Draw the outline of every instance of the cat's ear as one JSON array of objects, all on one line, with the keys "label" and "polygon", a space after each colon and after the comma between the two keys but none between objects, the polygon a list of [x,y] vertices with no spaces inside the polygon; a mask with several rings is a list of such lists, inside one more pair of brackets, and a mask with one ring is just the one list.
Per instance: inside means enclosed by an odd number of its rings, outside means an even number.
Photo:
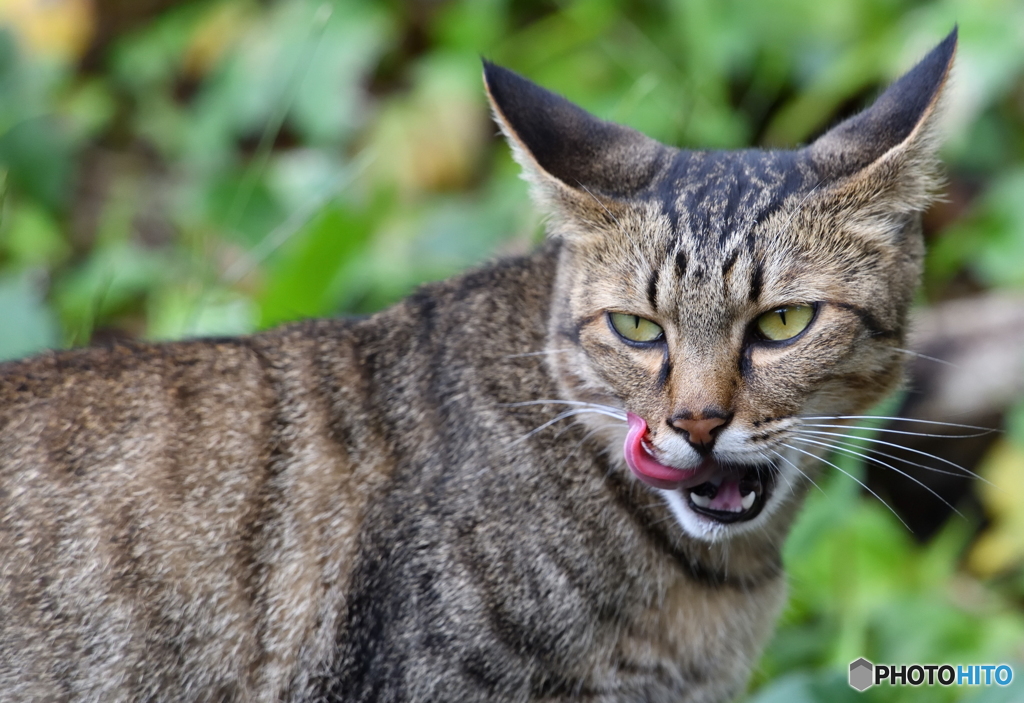
[{"label": "cat's ear", "polygon": [[539,204],[547,209],[575,211],[597,207],[610,207],[649,185],[657,173],[666,147],[632,129],[599,119],[565,99],[504,68],[484,60],[483,65],[484,81],[496,121],[507,138]]},{"label": "cat's ear", "polygon": [[866,110],[836,126],[808,147],[812,161],[824,180],[836,182],[839,188],[855,188],[867,197],[882,197],[882,204],[897,210],[920,211],[932,200],[938,180],[937,150],[938,146],[937,108],[951,70],[957,43],[957,27],[913,68],[895,82]]}]

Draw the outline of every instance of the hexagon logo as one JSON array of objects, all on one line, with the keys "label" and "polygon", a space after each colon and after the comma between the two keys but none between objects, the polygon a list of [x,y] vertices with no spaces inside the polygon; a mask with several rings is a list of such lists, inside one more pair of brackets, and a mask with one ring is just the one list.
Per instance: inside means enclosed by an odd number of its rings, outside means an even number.
[{"label": "hexagon logo", "polygon": [[849,670],[849,685],[858,691],[862,692],[873,685],[873,664],[863,657],[851,662]]}]

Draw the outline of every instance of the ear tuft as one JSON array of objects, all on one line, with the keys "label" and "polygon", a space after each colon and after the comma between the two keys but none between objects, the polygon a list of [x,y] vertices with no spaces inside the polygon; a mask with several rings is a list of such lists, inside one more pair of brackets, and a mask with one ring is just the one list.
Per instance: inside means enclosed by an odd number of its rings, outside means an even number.
[{"label": "ear tuft", "polygon": [[517,158],[535,184],[543,188],[545,179],[551,179],[574,190],[582,190],[612,197],[626,197],[648,185],[658,171],[659,157],[665,148],[657,142],[629,128],[598,119],[564,98],[541,87],[509,70],[484,60],[483,65],[484,81],[496,119],[511,143]]},{"label": "ear tuft", "polygon": [[874,163],[892,151],[920,143],[926,150],[934,148],[930,133],[936,106],[950,72],[957,44],[958,28],[954,27],[951,33],[908,72],[892,84],[868,109],[838,125],[812,144],[809,149],[813,160],[822,172],[833,178],[850,175]]}]

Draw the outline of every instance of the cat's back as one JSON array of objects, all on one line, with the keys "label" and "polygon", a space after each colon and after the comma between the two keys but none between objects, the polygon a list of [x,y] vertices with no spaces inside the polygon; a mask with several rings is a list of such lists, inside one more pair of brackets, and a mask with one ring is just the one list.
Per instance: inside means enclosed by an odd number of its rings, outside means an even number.
[{"label": "cat's back", "polygon": [[184,342],[167,345],[118,344],[113,347],[54,353],[0,365],[0,688],[16,699],[143,698],[192,691],[187,697],[247,698],[282,684],[279,679],[294,668],[304,639],[323,621],[322,602],[343,577],[363,509],[376,481],[387,474],[387,453],[374,444],[373,416],[365,416],[364,372],[354,350],[350,323],[320,320],[249,338]]},{"label": "cat's back", "polygon": [[[521,352],[539,348],[544,338],[543,314],[554,261],[549,247],[529,258],[508,260],[424,289],[392,308],[365,320],[309,320],[250,337],[155,344],[123,343],[111,347],[47,353],[27,360],[0,364],[0,690],[15,700],[276,700],[314,690],[346,627],[348,588],[375,506],[392,494],[388,485],[400,475],[413,484],[429,467],[445,471],[446,441],[470,446],[487,428],[473,408],[494,412],[495,399],[539,382],[542,359]],[[455,397],[476,420],[443,424],[442,415]],[[511,363],[534,373],[496,374],[489,364],[512,354]]]}]

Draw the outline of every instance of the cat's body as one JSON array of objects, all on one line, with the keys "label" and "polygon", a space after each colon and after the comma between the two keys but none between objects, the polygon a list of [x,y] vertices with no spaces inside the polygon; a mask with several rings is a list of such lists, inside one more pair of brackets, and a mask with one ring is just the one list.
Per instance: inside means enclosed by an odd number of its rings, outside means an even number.
[{"label": "cat's body", "polygon": [[[488,84],[499,119],[556,218],[555,237],[536,253],[426,287],[405,302],[363,321],[308,321],[252,337],[54,353],[0,366],[0,688],[4,700],[415,701],[728,701],[741,691],[785,597],[779,549],[807,484],[775,440],[797,414],[842,414],[862,409],[896,383],[906,310],[921,262],[916,218],[933,183],[924,131],[952,56],[953,36],[918,67],[916,102],[868,145],[846,144],[850,122],[802,152],[697,154],[665,149],[629,131],[585,118],[503,70],[488,66]],[[749,340],[750,325],[766,308],[806,301],[808,334],[773,344]],[[609,312],[660,320],[655,341],[626,342]],[[532,108],[560,129],[584,119],[575,137],[553,138],[524,117]],[[574,162],[563,153],[581,140],[607,146],[621,172],[584,149]],[[547,425],[567,409],[582,413]]]},{"label": "cat's body", "polygon": [[[558,249],[551,246],[534,256],[431,287],[370,321],[309,321],[252,338],[54,354],[3,367],[0,453],[8,462],[38,467],[18,477],[16,494],[5,474],[3,499],[26,507],[5,517],[0,553],[3,690],[18,700],[149,698],[277,700],[283,691],[333,692],[339,700],[519,700],[607,692],[606,699],[675,700],[668,690],[707,690],[695,700],[718,700],[735,693],[782,600],[778,543],[766,535],[722,558],[722,550],[683,544],[665,506],[610,471],[609,459],[574,426],[535,442],[517,441],[553,416],[544,406],[517,407],[510,404],[557,395],[541,350]],[[464,364],[466,334],[473,342],[473,365]],[[736,603],[757,602],[756,618]],[[96,398],[119,399],[101,409]]]}]

